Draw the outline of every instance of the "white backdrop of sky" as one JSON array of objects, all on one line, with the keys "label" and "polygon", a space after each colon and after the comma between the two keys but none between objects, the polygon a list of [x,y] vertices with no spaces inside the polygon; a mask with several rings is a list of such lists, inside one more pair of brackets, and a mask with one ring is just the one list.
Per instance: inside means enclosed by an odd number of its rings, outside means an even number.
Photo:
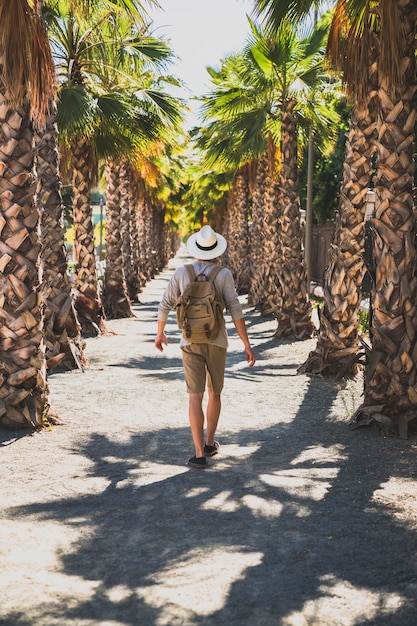
[{"label": "white backdrop of sky", "polygon": [[170,45],[178,58],[168,71],[182,80],[188,88],[180,92],[180,97],[186,98],[192,112],[186,121],[188,127],[197,123],[196,112],[200,105],[191,99],[201,95],[209,90],[209,75],[206,69],[207,65],[219,69],[221,59],[229,54],[242,49],[249,31],[247,15],[251,15],[253,8],[253,0],[158,0],[162,9],[147,9],[153,23],[152,30],[155,36],[164,36],[170,41]]}]

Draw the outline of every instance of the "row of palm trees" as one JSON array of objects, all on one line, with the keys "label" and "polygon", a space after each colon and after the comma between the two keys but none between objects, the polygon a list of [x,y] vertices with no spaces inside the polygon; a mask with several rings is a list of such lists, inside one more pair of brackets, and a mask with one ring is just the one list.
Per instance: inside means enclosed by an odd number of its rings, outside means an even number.
[{"label": "row of palm trees", "polygon": [[[350,419],[352,427],[378,422],[386,429],[397,428],[402,436],[407,436],[408,423],[414,419],[417,398],[416,345],[415,220],[413,182],[415,167],[413,157],[415,125],[415,69],[416,1],[392,2],[385,0],[340,0],[335,2],[329,31],[325,34],[325,23],[319,24],[305,48],[295,25],[321,2],[258,0],[255,4],[263,26],[252,25],[252,39],[243,53],[226,59],[219,71],[211,70],[213,88],[203,102],[204,123],[197,136],[197,145],[206,152],[207,165],[232,171],[231,195],[240,200],[223,202],[218,222],[232,241],[229,261],[240,281],[239,264],[234,255],[233,239],[242,242],[252,265],[249,272],[242,265],[250,301],[277,318],[277,336],[309,337],[312,332],[299,220],[299,201],[297,187],[297,123],[309,117],[303,112],[301,95],[320,71],[319,91],[310,91],[307,100],[316,114],[330,87],[323,79],[323,57],[318,54],[309,68],[307,53],[320,36],[326,38],[326,59],[342,76],[351,104],[351,115],[346,139],[345,158],[336,226],[324,283],[325,304],[321,312],[317,346],[299,371],[340,376],[355,374],[363,353],[358,335],[358,317],[365,266],[363,257],[365,209],[370,185],[375,190],[375,211],[371,218],[375,271],[372,299],[371,345],[364,344],[366,356],[364,402]],[[252,225],[250,235],[238,230],[247,228],[247,193],[251,198]],[[290,55],[292,37],[296,40],[295,54],[304,53],[301,59]],[[317,140],[320,119],[309,127]]]},{"label": "row of palm trees", "polygon": [[[338,0],[331,21],[324,19],[308,34],[294,26],[317,2],[254,0],[261,26],[250,20],[250,36],[244,50],[223,60],[220,70],[210,69],[213,88],[203,99],[201,127],[195,130],[193,142],[205,159],[187,168],[193,182],[185,195],[173,172],[184,169],[175,154],[183,104],[158,88],[174,79],[161,73],[172,56],[166,42],[152,38],[144,24],[144,7],[132,0],[0,1],[2,139],[0,151],[2,190],[1,219],[1,346],[3,359],[0,424],[42,424],[50,413],[46,375],[48,365],[83,366],[83,335],[105,331],[105,317],[131,316],[130,303],[153,273],[163,266],[178,242],[170,240],[167,214],[188,201],[193,207],[196,224],[210,205],[213,224],[229,238],[228,260],[241,290],[248,290],[250,302],[277,319],[277,337],[308,338],[313,332],[300,219],[297,165],[302,140],[313,137],[317,145],[325,146],[338,122],[331,105],[338,81],[323,70],[326,57],[342,75],[353,103],[336,228],[324,286],[325,300],[316,347],[301,371],[337,375],[355,373],[358,359],[358,312],[365,266],[362,259],[365,205],[370,182],[376,190],[376,210],[372,220],[376,271],[373,298],[372,343],[367,349],[364,402],[352,418],[352,427],[376,421],[397,426],[405,436],[417,401],[414,215],[412,185],[415,110],[413,106],[417,0]],[[98,295],[90,194],[101,170],[106,186],[107,254],[103,298]],[[76,290],[70,285],[66,268],[60,183],[67,173],[72,177],[76,262]],[[27,35],[22,47],[13,35],[12,23]],[[58,67],[58,91],[49,79]]]},{"label": "row of palm trees", "polygon": [[[325,43],[329,22],[325,21],[302,37],[290,20],[283,20],[276,34],[250,21],[251,34],[243,52],[226,58],[219,71],[211,70],[213,89],[203,100],[203,125],[195,139],[198,147],[204,151],[207,166],[231,172],[234,177],[224,228],[231,242],[229,260],[237,279],[238,288],[247,288],[251,302],[260,308],[262,314],[273,314],[278,323],[276,334],[279,338],[290,336],[300,339],[310,337],[313,331],[310,302],[308,298],[306,266],[304,262],[298,181],[299,142],[303,145],[307,130],[313,127],[320,132],[323,147],[334,131],[336,116],[330,104],[336,85],[324,71],[323,64]],[[241,255],[234,250],[233,241],[245,242]],[[250,237],[248,231],[249,202],[252,223]],[[250,255],[246,255],[248,238],[250,241]]]},{"label": "row of palm trees", "polygon": [[[416,90],[415,69],[415,44],[417,21],[417,2],[413,0],[336,0],[327,48],[328,57],[336,68],[341,70],[352,101],[352,109],[337,221],[324,287],[325,303],[321,318],[317,347],[300,370],[314,373],[345,374],[354,373],[358,356],[358,314],[364,270],[363,253],[365,207],[368,189],[371,184],[375,193],[375,211],[370,221],[373,237],[373,252],[375,269],[372,302],[371,345],[365,345],[366,357],[364,399],[350,421],[352,427],[378,422],[387,430],[396,427],[402,437],[406,437],[409,423],[416,418],[417,388],[416,250],[415,245],[416,224],[414,205],[414,178],[415,166],[413,156],[416,114],[414,95]],[[320,2],[289,0],[256,0],[257,9],[275,29],[289,16],[295,22]]]},{"label": "row of palm trees", "polygon": [[[182,116],[182,102],[169,95],[163,86],[172,79],[163,75],[173,55],[166,41],[151,36],[142,5],[134,0],[92,1],[53,0],[49,1],[0,0],[0,94],[2,127],[0,145],[1,193],[1,312],[0,425],[37,427],[54,418],[49,407],[47,372],[58,365],[68,368],[84,366],[84,336],[105,331],[105,317],[131,316],[130,303],[138,295],[145,281],[165,265],[179,243],[170,236],[164,219],[166,208],[152,193],[152,185],[144,185],[144,172],[163,171],[163,155],[174,149]],[[107,263],[103,299],[99,296],[91,208],[91,189],[100,176],[105,181],[107,200]],[[76,257],[74,286],[67,271],[61,186],[66,179],[71,183]]]}]

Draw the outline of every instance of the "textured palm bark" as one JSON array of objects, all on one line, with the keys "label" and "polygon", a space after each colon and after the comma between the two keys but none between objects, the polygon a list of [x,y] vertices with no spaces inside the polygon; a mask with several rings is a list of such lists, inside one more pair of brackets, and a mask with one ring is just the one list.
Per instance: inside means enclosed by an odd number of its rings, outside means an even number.
[{"label": "textured palm bark", "polygon": [[295,101],[288,101],[281,113],[281,148],[280,197],[282,209],[281,226],[281,257],[279,277],[282,291],[282,305],[273,312],[278,322],[276,337],[292,337],[296,339],[310,338],[314,331],[311,315],[312,311],[308,293],[307,274],[302,245],[302,231],[300,219],[300,203],[298,185],[296,123],[294,112]]},{"label": "textured palm bark", "polygon": [[263,315],[272,315],[277,317],[277,312],[281,310],[283,306],[281,281],[280,277],[282,273],[281,262],[281,208],[279,200],[280,194],[278,180],[275,170],[271,170],[271,164],[269,164],[266,179],[264,202],[263,241],[262,255],[260,260],[264,279],[264,292],[261,305],[261,311]]},{"label": "textured palm bark", "polygon": [[81,138],[71,144],[71,150],[73,173],[72,177],[74,229],[75,234],[74,247],[76,262],[76,287],[78,292],[75,304],[83,335],[90,336],[96,336],[105,331],[104,312],[98,293],[98,287],[94,240],[94,228],[92,218],[92,209],[90,201],[91,187],[91,169],[90,148],[87,142]]},{"label": "textured palm bark", "polygon": [[[228,206],[228,198],[227,200],[218,205],[213,208],[210,217],[210,224],[213,229],[217,232],[221,234],[228,240],[229,227]],[[226,252],[222,255],[221,259],[221,263],[226,266],[228,266],[228,251],[226,247]]]},{"label": "textured palm bark", "polygon": [[165,213],[163,204],[157,199],[153,204],[153,233],[154,269],[155,273],[160,272],[164,266],[165,249],[164,228],[164,217]]},{"label": "textured palm bark", "polygon": [[0,280],[0,426],[15,428],[40,428],[45,422],[49,412],[48,388],[46,380],[46,363],[43,333],[43,312],[42,295],[38,265],[40,248],[38,213],[34,205],[35,185],[33,175],[33,136],[28,117],[28,106],[10,110],[3,90],[0,96]]},{"label": "textured palm bark", "polygon": [[244,169],[240,169],[235,175],[232,189],[229,193],[231,198],[230,229],[228,235],[229,264],[235,279],[236,287],[239,293],[247,292],[250,287],[250,250],[248,216],[249,208],[249,190],[247,173]]},{"label": "textured palm bark", "polygon": [[[208,219],[211,226],[216,232],[218,232],[224,236],[227,242],[227,246],[225,251],[221,257],[221,263],[229,269],[234,276],[233,257],[233,252],[230,247],[231,231],[232,226],[231,221],[233,198],[231,190],[229,190],[225,197],[224,205],[219,210],[219,207],[215,207]],[[204,220],[202,224],[203,226],[206,222]]]},{"label": "textured palm bark", "polygon": [[128,295],[126,282],[124,277],[122,259],[122,245],[120,229],[120,205],[119,182],[119,167],[115,162],[107,161],[105,166],[106,174],[106,262],[103,293],[102,297],[105,314],[108,319],[117,319],[133,316],[131,305]]},{"label": "textured palm bark", "polygon": [[345,160],[336,225],[330,252],[330,260],[324,276],[324,306],[320,313],[320,323],[317,345],[299,371],[339,377],[354,375],[358,369],[358,361],[361,355],[359,347],[358,330],[358,317],[361,299],[361,287],[365,271],[363,256],[364,234],[364,218],[367,192],[372,170],[372,154],[374,150],[375,114],[371,114],[372,107],[353,108],[345,145]]},{"label": "textured palm bark", "polygon": [[147,281],[146,270],[145,247],[145,243],[144,245],[146,228],[145,217],[145,197],[143,183],[138,186],[136,209],[137,234],[138,238],[137,244],[138,248],[138,271],[139,291],[145,286]]},{"label": "textured palm bark", "polygon": [[131,167],[128,161],[123,161],[120,166],[120,230],[122,246],[123,270],[127,286],[128,294],[131,301],[136,301],[139,288],[137,272],[132,260],[131,235],[131,230],[132,226],[131,219],[131,206],[130,183],[132,172]]},{"label": "textured palm bark", "polygon": [[81,330],[74,304],[74,297],[67,269],[67,261],[65,245],[65,231],[63,221],[63,207],[61,191],[61,184],[58,171],[57,131],[54,113],[47,119],[45,128],[35,136],[35,164],[37,180],[37,203],[40,215],[41,250],[40,257],[42,269],[44,308],[44,326],[47,364],[48,372],[58,365],[60,369],[70,370],[78,368],[82,369],[86,363],[84,352],[85,343],[81,335]]},{"label": "textured palm bark", "polygon": [[154,223],[153,225],[154,213],[152,203],[148,194],[146,192],[143,207],[144,227],[145,225],[144,234],[144,238],[143,242],[145,263],[144,269],[147,281],[151,280],[155,275],[155,265],[154,242]]},{"label": "textured palm bark", "polygon": [[134,183],[132,177],[129,182],[129,195],[130,217],[130,231],[131,253],[131,261],[134,274],[134,289],[132,295],[136,303],[138,300],[138,294],[141,292],[142,288],[140,276],[140,254],[139,237],[138,222],[137,191],[137,187]]},{"label": "textured palm bark", "polygon": [[414,134],[417,115],[414,104],[415,90],[415,43],[417,16],[417,1],[398,2],[404,38],[408,45],[408,52],[399,65],[403,78],[404,87],[402,93],[396,94],[384,76],[381,76],[380,99],[380,115],[378,121],[378,154],[376,180],[376,216],[372,221],[376,270],[375,289],[373,296],[372,349],[368,355],[365,372],[364,402],[352,417],[350,425],[354,427],[376,422],[381,424],[385,430],[396,427],[403,438],[407,437],[409,421],[416,419],[417,411],[417,294],[415,238],[416,234],[416,216],[413,204],[413,182],[415,167],[413,158]]},{"label": "textured palm bark", "polygon": [[252,225],[250,231],[250,251],[251,283],[248,301],[251,305],[262,307],[265,295],[265,290],[264,288],[266,280],[264,269],[264,263],[265,261],[263,253],[264,241],[264,200],[265,196],[266,180],[268,172],[268,158],[265,156],[259,158],[257,163],[254,189],[252,197]]}]

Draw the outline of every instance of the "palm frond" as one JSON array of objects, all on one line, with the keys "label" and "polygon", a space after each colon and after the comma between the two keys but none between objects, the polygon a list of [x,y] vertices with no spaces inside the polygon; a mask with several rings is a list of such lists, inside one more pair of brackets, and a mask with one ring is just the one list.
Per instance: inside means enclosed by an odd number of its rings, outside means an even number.
[{"label": "palm frond", "polygon": [[30,102],[32,118],[39,124],[43,123],[48,112],[50,99],[55,94],[55,70],[48,41],[41,17],[37,11],[28,11],[27,0],[15,0],[11,2],[4,1],[0,3],[0,21],[2,25],[0,36],[0,46],[3,52],[2,73],[2,80],[6,88],[8,97],[12,105],[19,106],[26,100]]},{"label": "palm frond", "polygon": [[96,103],[95,99],[84,89],[82,85],[74,84],[68,84],[59,90],[58,98],[57,119],[58,128],[62,137],[67,140],[73,135],[91,135],[95,123]]},{"label": "palm frond", "polygon": [[308,15],[317,0],[254,0],[254,7],[253,14],[257,17],[271,30],[276,32],[281,26],[283,20],[289,18],[291,22],[296,23]]}]

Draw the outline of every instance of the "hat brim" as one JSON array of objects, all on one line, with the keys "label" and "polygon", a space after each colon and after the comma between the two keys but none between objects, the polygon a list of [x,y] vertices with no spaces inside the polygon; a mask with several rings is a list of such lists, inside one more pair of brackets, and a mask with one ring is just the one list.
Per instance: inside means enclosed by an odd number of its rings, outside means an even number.
[{"label": "hat brim", "polygon": [[224,253],[227,247],[227,242],[225,238],[221,235],[216,233],[216,240],[217,240],[215,248],[208,250],[203,250],[197,246],[197,238],[199,233],[195,233],[188,238],[187,243],[187,249],[191,256],[195,257],[196,259],[207,260],[211,260],[220,256]]}]

